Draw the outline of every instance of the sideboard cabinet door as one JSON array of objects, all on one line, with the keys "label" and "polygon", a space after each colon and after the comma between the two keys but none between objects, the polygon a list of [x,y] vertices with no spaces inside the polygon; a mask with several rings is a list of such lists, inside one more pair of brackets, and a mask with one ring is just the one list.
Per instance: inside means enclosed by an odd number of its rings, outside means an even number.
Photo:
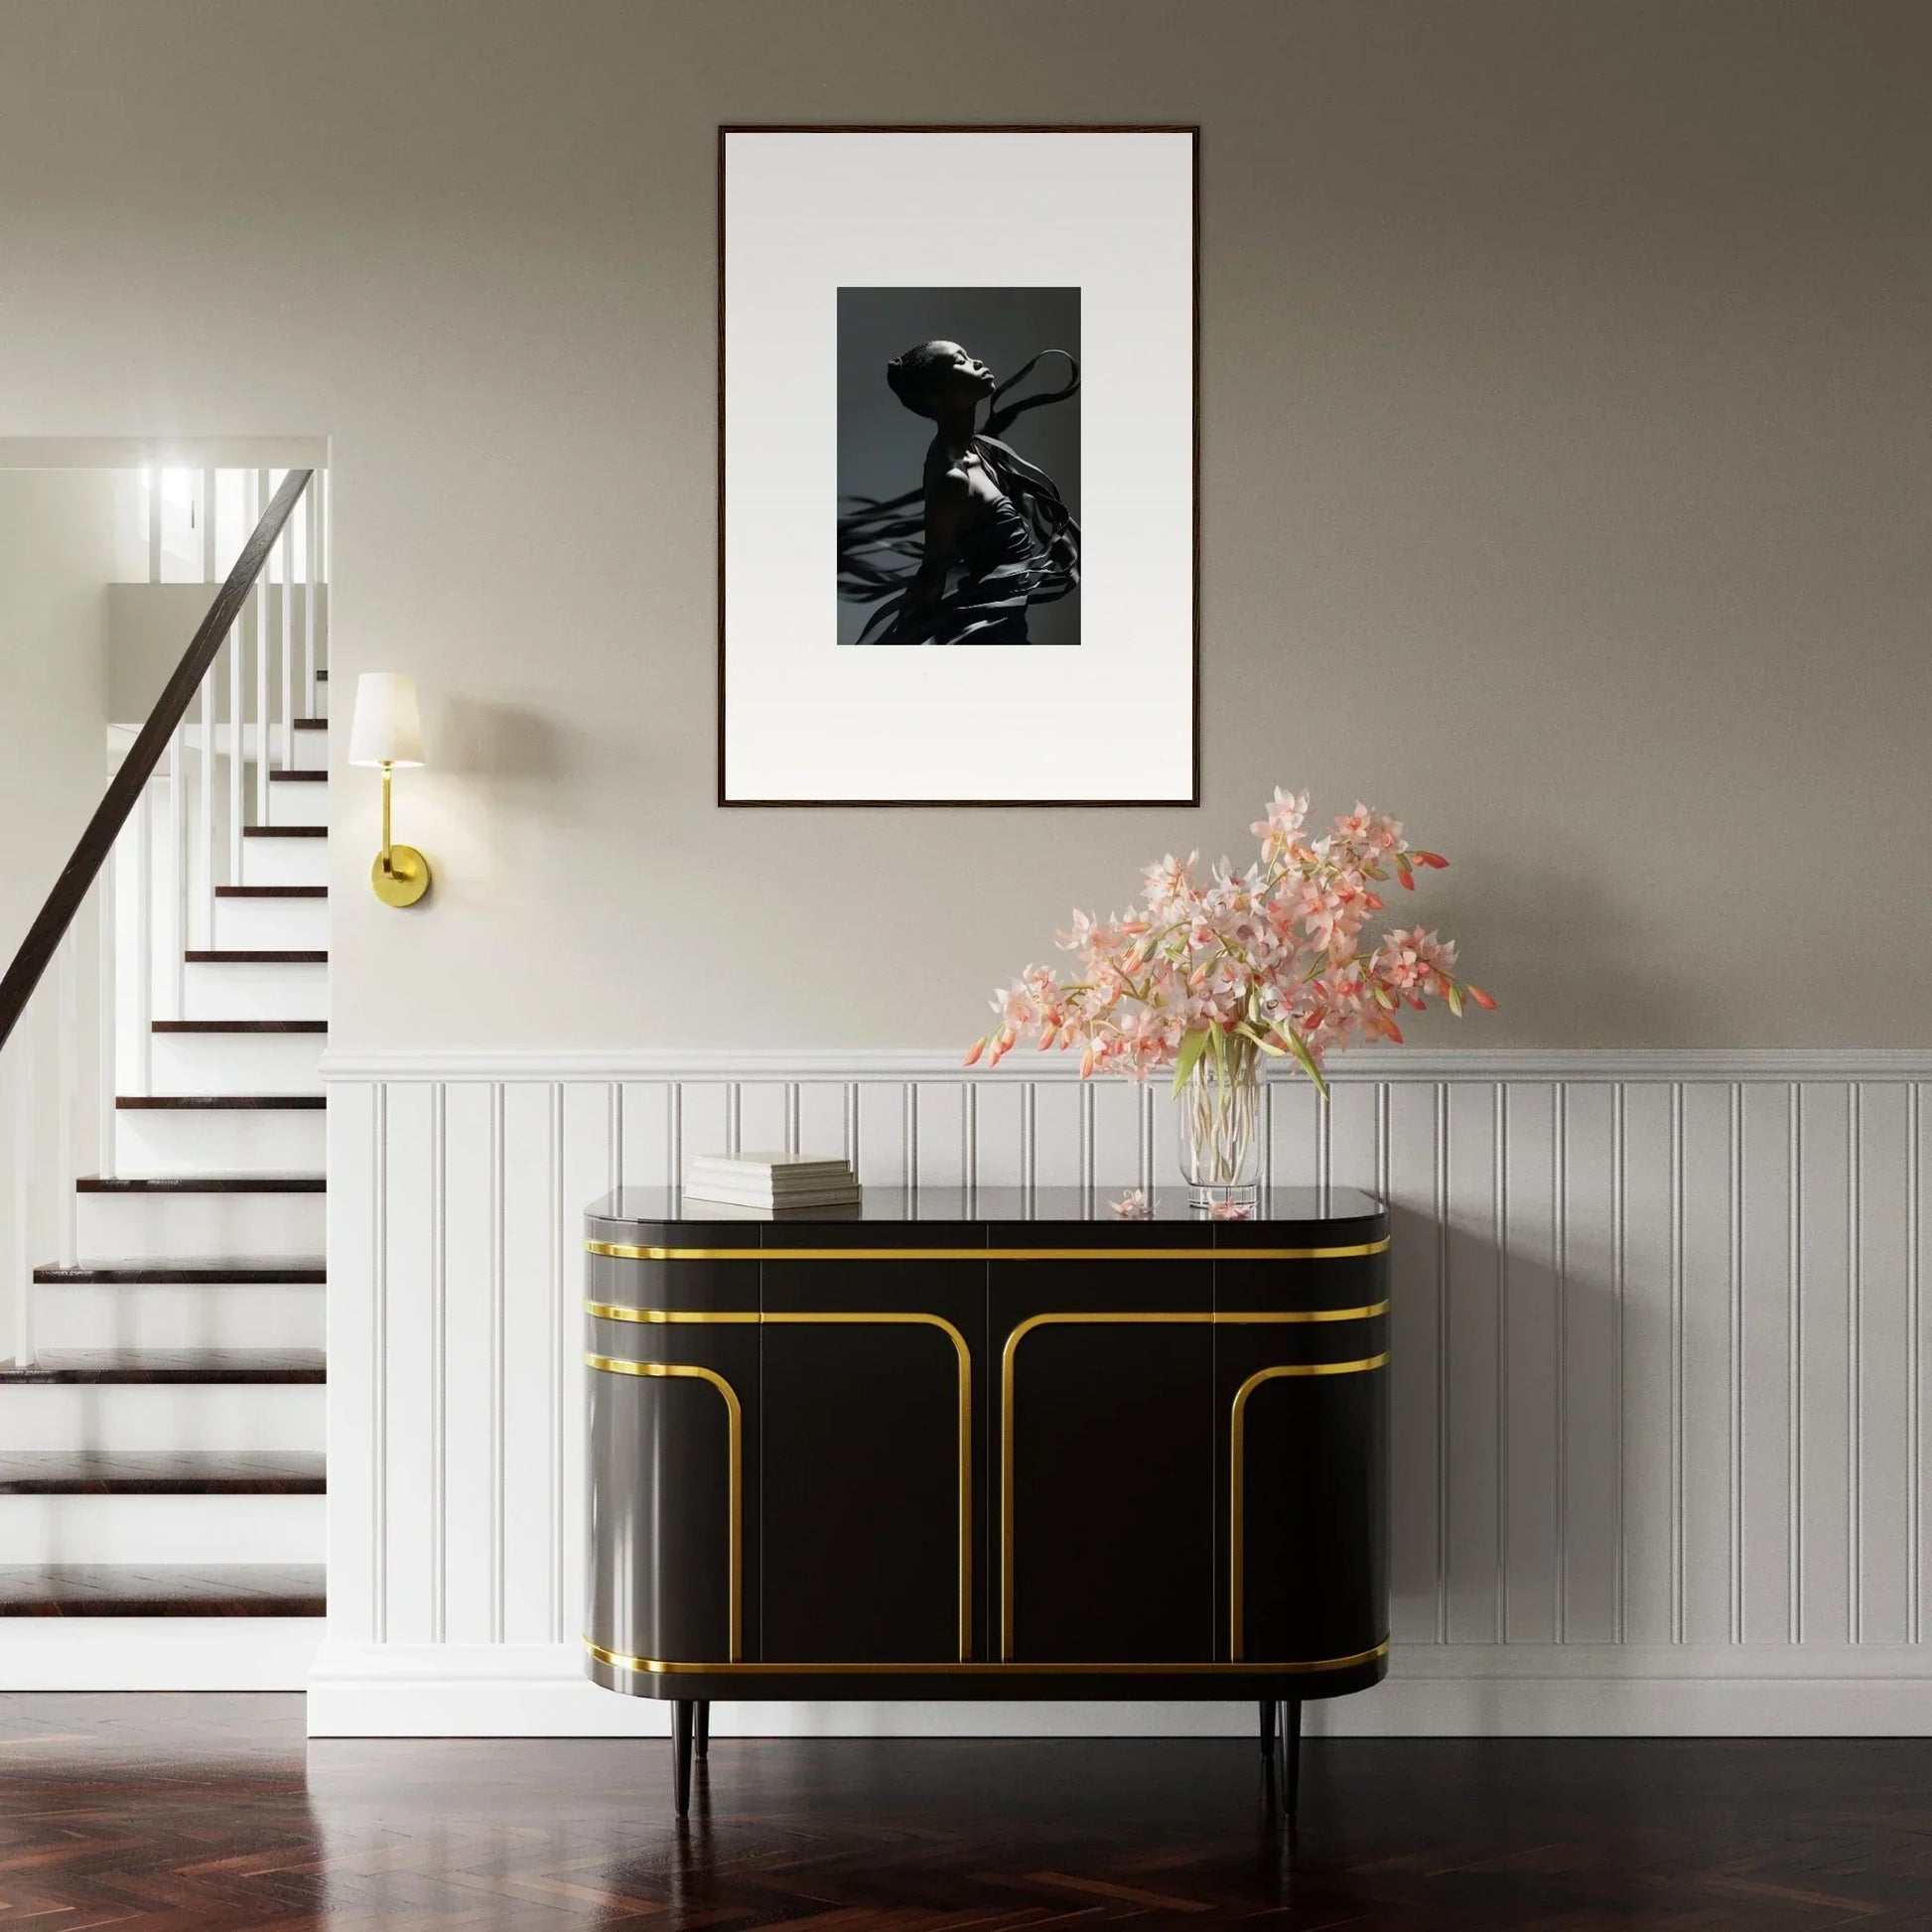
[{"label": "sideboard cabinet door", "polygon": [[[771,1662],[945,1663],[979,1655],[986,1501],[974,1476],[985,1439],[985,1263],[978,1261],[881,1259],[852,1264],[813,1260],[765,1262],[763,1274],[762,1657]],[[794,1247],[811,1235],[787,1230]]]},{"label": "sideboard cabinet door", "polygon": [[1221,1656],[1244,1662],[1307,1662],[1353,1657],[1380,1644],[1388,1635],[1388,1261],[1380,1255],[1275,1264],[1223,1260],[1216,1272],[1216,1389],[1217,1449]]},{"label": "sideboard cabinet door", "polygon": [[[990,1267],[990,1349],[998,1373],[993,1488],[1001,1526],[994,1654],[1017,1661],[1157,1663],[1212,1660],[1214,1537],[1212,1265],[1205,1251],[1199,1259],[995,1260]],[[1100,1242],[1120,1232],[1096,1225],[1087,1233]],[[996,1246],[1025,1233],[996,1229]]]}]

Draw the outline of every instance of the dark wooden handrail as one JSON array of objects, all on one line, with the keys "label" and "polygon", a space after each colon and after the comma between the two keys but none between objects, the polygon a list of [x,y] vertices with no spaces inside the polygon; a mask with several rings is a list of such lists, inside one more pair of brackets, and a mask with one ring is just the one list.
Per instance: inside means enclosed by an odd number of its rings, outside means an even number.
[{"label": "dark wooden handrail", "polygon": [[[4,1046],[90,889],[175,730],[179,726],[314,472],[291,469],[245,544],[141,731],[106,787],[103,797],[0,983],[0,1048]],[[259,721],[266,756],[267,719]],[[211,756],[211,746],[204,745],[203,757]]]}]

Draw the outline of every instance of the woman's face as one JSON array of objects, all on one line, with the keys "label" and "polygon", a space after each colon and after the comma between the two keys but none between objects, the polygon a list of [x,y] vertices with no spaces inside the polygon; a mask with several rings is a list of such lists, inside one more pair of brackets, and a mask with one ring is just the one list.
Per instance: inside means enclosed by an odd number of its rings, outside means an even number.
[{"label": "woman's face", "polygon": [[[929,383],[933,394],[951,404],[963,404],[983,400],[997,385],[993,370],[957,343],[935,343],[932,346],[938,357],[930,368]],[[942,358],[950,355],[950,364]]]}]

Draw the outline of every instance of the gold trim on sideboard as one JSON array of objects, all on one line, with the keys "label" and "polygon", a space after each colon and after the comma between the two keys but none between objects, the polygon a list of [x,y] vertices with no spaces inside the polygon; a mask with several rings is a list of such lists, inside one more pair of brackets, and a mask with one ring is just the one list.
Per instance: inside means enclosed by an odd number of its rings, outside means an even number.
[{"label": "gold trim on sideboard", "polygon": [[1339,1363],[1285,1364],[1266,1367],[1247,1378],[1235,1393],[1231,1408],[1229,1560],[1230,1564],[1230,1659],[1241,1660],[1244,1646],[1245,1581],[1244,1520],[1245,1452],[1245,1416],[1249,1398],[1257,1388],[1272,1380],[1369,1371],[1386,1366],[1390,1357],[1386,1351],[1358,1361]]},{"label": "gold trim on sideboard", "polygon": [[914,1663],[831,1662],[678,1662],[637,1657],[609,1650],[586,1637],[584,1646],[594,1659],[617,1669],[639,1675],[720,1674],[781,1676],[791,1675],[951,1676],[1019,1677],[1024,1676],[1181,1676],[1309,1674],[1352,1668],[1383,1658],[1391,1647],[1388,1639],[1353,1655],[1315,1660],[1251,1662],[1189,1661],[1163,1663],[1123,1662],[995,1662],[975,1661]]},{"label": "gold trim on sideboard", "polygon": [[[1288,1324],[1364,1319],[1387,1312],[1387,1300],[1355,1309],[1278,1311],[1052,1311],[1030,1316],[1010,1330],[1002,1354],[1001,1453],[1001,1659],[1011,1660],[1013,1646],[1015,1562],[1014,1547],[1015,1488],[1014,1376],[1018,1343],[1039,1326],[1074,1324]],[[1387,1352],[1348,1362],[1289,1366],[1275,1372],[1291,1375],[1327,1375],[1364,1372],[1387,1364]],[[1243,1581],[1238,1537],[1230,1551],[1230,1584],[1233,1625],[1238,1630]],[[1237,1395],[1235,1413],[1237,1430],[1248,1384]]]},{"label": "gold trim on sideboard", "polygon": [[583,1355],[584,1365],[604,1372],[637,1377],[691,1379],[705,1382],[717,1389],[726,1403],[728,1424],[728,1556],[729,1659],[736,1661],[742,1650],[742,1408],[736,1391],[723,1375],[707,1367],[692,1364],[635,1362],[587,1352]]},{"label": "gold trim on sideboard", "polygon": [[[970,1347],[963,1333],[948,1319],[930,1312],[895,1311],[677,1311],[632,1308],[586,1302],[586,1311],[599,1318],[667,1325],[693,1324],[828,1325],[837,1324],[927,1325],[944,1333],[955,1349],[957,1402],[956,1496],[958,1522],[957,1587],[957,1641],[961,1660],[970,1659],[973,1641],[972,1626],[972,1376]],[[614,1358],[586,1356],[586,1360],[605,1367],[618,1366]],[[635,1372],[650,1372],[640,1364]],[[734,1541],[734,1564],[739,1559]]]},{"label": "gold trim on sideboard", "polygon": [[639,1246],[587,1240],[584,1248],[588,1254],[614,1259],[661,1262],[845,1262],[917,1260],[1089,1262],[1324,1260],[1375,1256],[1390,1249],[1390,1237],[1372,1243],[1300,1248],[1281,1247],[1225,1249],[1194,1247],[1132,1247],[1109,1248],[884,1247],[737,1248]]}]

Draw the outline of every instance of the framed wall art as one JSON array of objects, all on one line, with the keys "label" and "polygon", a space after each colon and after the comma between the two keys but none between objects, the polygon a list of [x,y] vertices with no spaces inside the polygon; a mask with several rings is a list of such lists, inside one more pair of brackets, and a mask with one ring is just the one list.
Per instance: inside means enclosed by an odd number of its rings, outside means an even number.
[{"label": "framed wall art", "polygon": [[1198,801],[1196,129],[728,127],[720,130],[719,704],[721,804],[1191,804]]}]

